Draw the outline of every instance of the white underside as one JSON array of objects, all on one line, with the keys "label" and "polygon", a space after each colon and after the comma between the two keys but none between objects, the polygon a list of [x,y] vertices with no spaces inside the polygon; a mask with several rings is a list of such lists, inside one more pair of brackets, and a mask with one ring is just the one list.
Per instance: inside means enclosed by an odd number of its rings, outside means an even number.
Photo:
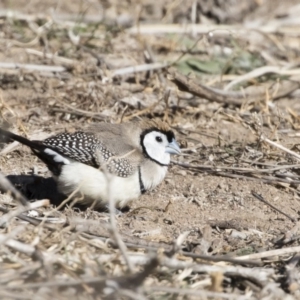
[{"label": "white underside", "polygon": [[58,179],[59,190],[66,195],[73,193],[80,202],[86,204],[91,204],[95,201],[96,206],[102,206],[109,202],[110,197],[114,197],[113,198],[117,207],[123,207],[131,201],[139,197],[141,195],[139,182],[138,173],[126,178],[119,177],[110,175],[106,175],[100,170],[78,162],[73,162],[70,164],[63,166],[62,171]]},{"label": "white underside", "polygon": [[[112,174],[104,174],[103,171],[87,165],[77,162],[71,161],[70,163],[63,166],[60,176],[57,178],[59,190],[63,193],[68,196],[73,193],[73,198],[77,198],[82,204],[94,204],[96,207],[103,206],[109,202],[110,196],[114,199],[116,207],[123,207],[129,204],[133,200],[137,199],[141,194],[138,171],[126,178],[110,175]],[[141,175],[145,190],[150,190],[156,187],[164,178],[167,172],[167,167],[163,167],[151,161],[147,161],[142,164],[141,169]]]},{"label": "white underside", "polygon": [[141,175],[144,186],[146,190],[150,190],[153,189],[162,182],[166,175],[167,171],[167,167],[165,166],[161,166],[158,164],[152,161],[148,160],[143,163],[141,167]]}]

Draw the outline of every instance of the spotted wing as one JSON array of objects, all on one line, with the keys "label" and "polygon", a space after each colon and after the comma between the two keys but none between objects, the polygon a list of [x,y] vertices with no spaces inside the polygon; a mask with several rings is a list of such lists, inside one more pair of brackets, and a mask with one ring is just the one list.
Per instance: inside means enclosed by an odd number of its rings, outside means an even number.
[{"label": "spotted wing", "polygon": [[62,133],[52,137],[48,138],[42,142],[43,144],[53,150],[66,157],[85,164],[95,167],[99,168],[99,163],[96,159],[95,154],[94,156],[96,146],[101,147],[102,143],[98,140],[91,134],[82,132],[77,132],[75,133]]},{"label": "spotted wing", "polygon": [[[126,177],[132,174],[136,168],[136,163],[132,162],[129,156],[116,154],[116,153],[108,149],[101,140],[95,137],[94,134],[85,132],[78,132],[74,133],[62,133],[43,141],[43,145],[58,153],[64,157],[89,165],[96,168],[106,168],[107,171],[121,177]],[[63,164],[63,159],[60,160]]]}]

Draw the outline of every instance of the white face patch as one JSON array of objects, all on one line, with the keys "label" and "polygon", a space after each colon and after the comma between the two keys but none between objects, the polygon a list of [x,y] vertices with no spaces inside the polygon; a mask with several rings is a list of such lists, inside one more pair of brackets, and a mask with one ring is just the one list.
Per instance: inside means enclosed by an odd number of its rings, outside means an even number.
[{"label": "white face patch", "polygon": [[143,140],[142,142],[146,152],[150,158],[156,161],[161,164],[166,165],[170,164],[170,154],[166,152],[166,148],[169,144],[169,142],[166,135],[160,132],[156,131],[151,131],[145,135]]},{"label": "white face patch", "polygon": [[47,148],[43,150],[45,151],[44,152],[49,155],[52,156],[53,156],[53,160],[58,163],[69,164],[70,164],[70,161],[64,157],[53,150],[52,150],[48,148]]}]

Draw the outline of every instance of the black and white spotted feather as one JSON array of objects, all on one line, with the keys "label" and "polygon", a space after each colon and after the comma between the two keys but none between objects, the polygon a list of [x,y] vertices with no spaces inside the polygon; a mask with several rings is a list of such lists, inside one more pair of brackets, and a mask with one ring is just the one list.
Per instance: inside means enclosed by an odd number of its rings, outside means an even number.
[{"label": "black and white spotted feather", "polygon": [[30,147],[35,154],[45,163],[53,174],[57,176],[61,173],[62,166],[69,163],[69,159],[88,165],[95,168],[106,168],[109,172],[120,177],[128,177],[135,171],[136,166],[132,164],[128,158],[124,157],[118,158],[118,155],[114,152],[108,149],[101,140],[97,139],[93,133],[85,132],[67,133],[63,133],[53,136],[42,141],[31,141],[21,136],[16,135],[10,132],[0,129],[0,141],[2,140],[6,142],[10,140],[16,140]]},{"label": "black and white spotted feather", "polygon": [[[132,174],[135,168],[132,166],[127,158],[118,158],[116,154],[105,147],[104,144],[91,133],[79,132],[74,133],[62,133],[43,141],[43,145],[63,156],[71,159],[91,166],[97,168],[101,168],[105,163],[105,166],[109,172],[120,177],[127,177]],[[47,148],[43,151],[47,154]],[[62,159],[60,163],[64,163]]]},{"label": "black and white spotted feather", "polygon": [[45,139],[42,143],[46,146],[64,156],[79,162],[98,168],[100,165],[100,163],[95,155],[95,148],[99,149],[103,155],[104,160],[107,160],[112,154],[111,152],[107,151],[101,142],[95,138],[93,134],[86,133],[82,132],[77,132],[75,133],[62,133],[52,137]]}]

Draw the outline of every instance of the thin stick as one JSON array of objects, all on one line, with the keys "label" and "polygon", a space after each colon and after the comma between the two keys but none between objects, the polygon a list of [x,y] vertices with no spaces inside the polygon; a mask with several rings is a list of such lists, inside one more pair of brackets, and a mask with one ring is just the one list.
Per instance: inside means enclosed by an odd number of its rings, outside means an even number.
[{"label": "thin stick", "polygon": [[26,207],[28,207],[28,200],[16,189],[2,173],[0,173],[0,189],[1,189],[5,192],[6,192],[10,193],[15,200],[22,205]]},{"label": "thin stick", "polygon": [[204,290],[199,290],[183,288],[161,287],[163,286],[152,286],[150,287],[144,287],[143,290],[144,290],[152,295],[154,294],[152,293],[156,291],[158,292],[162,292],[171,294],[184,295],[188,295],[200,297],[202,299],[212,298],[215,299],[221,299],[219,298],[231,300],[233,299],[246,300],[254,299],[253,297],[242,295],[236,294],[232,294],[216,292]]},{"label": "thin stick", "polygon": [[0,238],[0,247],[4,244],[9,240],[11,239],[15,239],[17,235],[18,235],[25,230],[25,227],[23,225],[19,225],[21,226],[18,226],[14,228],[7,234],[3,235],[3,238]]},{"label": "thin stick", "polygon": [[2,234],[0,234],[0,243],[2,243],[2,241],[5,241],[5,245],[6,245],[13,249],[25,254],[29,256],[33,256],[34,255],[36,251],[35,247],[32,246],[12,239],[6,240],[6,235]]},{"label": "thin stick", "polygon": [[123,69],[118,69],[113,71],[111,76],[114,77],[121,75],[131,74],[132,73],[143,72],[153,70],[162,69],[168,66],[168,63],[154,63],[150,64],[147,64],[139,65],[131,67],[121,68]]},{"label": "thin stick", "polygon": [[[184,167],[200,171],[205,172],[219,176],[222,176],[232,178],[246,179],[247,180],[258,181],[266,183],[277,183],[277,184],[281,183],[296,184],[300,184],[300,180],[290,180],[282,178],[269,176],[264,176],[256,174],[255,173],[257,172],[251,171],[253,177],[240,174],[234,174],[230,172],[223,172],[219,170],[218,171],[218,167],[198,166],[197,165],[194,167],[191,165],[186,164],[182,163],[175,163],[177,164]],[[230,170],[230,168],[227,169]]]},{"label": "thin stick", "polygon": [[11,10],[1,9],[0,12],[0,19],[6,18],[20,20],[28,22],[28,23],[33,22],[37,22],[41,20],[50,20],[64,27],[71,28],[77,27],[75,26],[86,28],[88,23],[98,23],[103,21],[103,18],[96,15],[84,15],[83,22],[78,22],[78,16],[73,14],[58,14],[56,10],[55,13],[56,14],[42,13],[26,14],[15,10]]},{"label": "thin stick", "polygon": [[44,57],[61,63],[67,65],[71,67],[75,65],[73,64],[79,63],[74,60],[59,56],[49,53],[45,53],[41,51],[38,51],[34,49],[27,48],[26,50],[25,48],[26,53],[34,55],[41,57]]},{"label": "thin stick", "polygon": [[188,53],[189,53],[197,46],[198,42],[199,42],[203,39],[203,35],[201,35],[188,50],[183,52],[178,58],[173,61],[168,65],[169,67],[173,66],[177,63]]},{"label": "thin stick", "polygon": [[25,206],[19,206],[17,209],[9,211],[9,212],[4,215],[0,218],[0,226],[2,226],[8,222],[11,219],[15,217],[19,217],[19,215],[27,211],[41,207],[44,207],[49,206],[50,202],[50,201],[46,199],[44,200],[40,200],[33,203],[29,203]]},{"label": "thin stick", "polygon": [[[176,270],[190,268],[195,272],[204,273],[208,273],[217,272],[227,275],[227,274],[231,275],[236,274],[240,276],[247,277],[251,278],[256,281],[265,282],[269,280],[269,278],[275,274],[275,269],[271,268],[251,268],[239,266],[235,266],[227,265],[223,266],[215,264],[212,265],[198,264],[180,260],[175,258],[162,257],[160,260],[160,266],[164,266]],[[135,253],[131,253],[127,255],[133,264],[140,265],[144,265],[148,263],[150,259],[148,255]],[[107,254],[101,254],[95,258],[98,263],[103,263],[116,258],[115,255]],[[120,262],[124,264],[124,260],[120,257]]]},{"label": "thin stick", "polygon": [[297,222],[297,220],[295,218],[291,217],[287,214],[283,212],[270,203],[266,200],[260,195],[256,193],[256,192],[252,190],[251,192],[254,197],[266,204],[279,213],[285,216],[293,222]]},{"label": "thin stick", "polygon": [[[80,109],[76,108],[61,100],[57,99],[55,100],[60,104],[61,104],[69,109],[73,110],[71,111],[73,112],[68,111],[66,112],[71,113],[76,112],[73,114],[76,114],[77,113],[87,117],[98,118],[99,120],[103,120],[107,118],[107,116],[105,116],[98,112],[94,113]],[[69,101],[69,99],[66,100]]]},{"label": "thin stick", "polygon": [[0,68],[15,69],[22,69],[35,71],[44,72],[64,72],[68,70],[65,67],[59,66],[38,65],[30,64],[12,63],[10,63],[0,62]]},{"label": "thin stick", "polygon": [[261,135],[260,139],[277,148],[293,156],[299,160],[300,160],[300,155],[293,151],[277,143],[270,140],[263,135]]},{"label": "thin stick", "polygon": [[[111,227],[110,229],[119,248],[121,252],[129,270],[132,274],[133,270],[133,265],[128,257],[127,252],[127,248],[121,237],[121,236],[118,231],[116,220],[115,211],[116,210],[115,203],[115,199],[113,196],[111,184],[111,177],[110,179],[111,174],[107,171],[107,166],[111,160],[115,158],[115,156],[113,156],[109,158],[109,159],[103,166],[104,173],[107,179],[107,183],[108,201],[109,207],[110,223]],[[122,156],[125,157],[131,155],[136,150],[133,150]],[[122,157],[116,156],[120,159]]]},{"label": "thin stick", "polygon": [[[254,27],[256,26],[251,25],[250,29],[246,27],[248,26],[215,24],[210,25],[204,24],[158,24],[139,24],[139,26],[134,26],[126,30],[131,34],[141,34],[145,35],[150,34],[166,34],[170,33],[183,34],[210,34],[225,36],[236,34],[240,37],[248,37],[248,33],[259,30],[260,32],[267,33],[280,33],[284,34],[287,33],[291,34],[291,30],[290,27],[286,27],[280,22],[275,23],[273,19],[271,24],[267,23],[262,26],[261,25]],[[295,27],[294,34],[300,34],[300,31],[298,27]],[[299,21],[297,17],[296,24],[299,24]]]},{"label": "thin stick", "polygon": [[104,116],[102,116],[98,113],[93,113],[86,111],[87,112],[83,111],[79,112],[80,111],[75,111],[75,109],[74,109],[71,111],[67,109],[56,108],[52,108],[51,111],[54,112],[58,112],[65,113],[81,117],[90,118],[96,120],[102,121],[106,119],[106,117]]},{"label": "thin stick", "polygon": [[281,75],[296,75],[300,74],[300,69],[295,69],[289,70],[288,68],[284,68],[275,66],[265,66],[256,69],[237,78],[224,87],[224,90],[229,90],[234,86],[242,82],[250,80],[254,78],[259,77],[265,74],[271,74],[273,73]]},{"label": "thin stick", "polygon": [[183,75],[178,72],[173,68],[169,68],[168,71],[168,79],[176,84],[180,90],[188,92],[199,97],[220,103],[226,103],[236,105],[242,105],[245,100],[241,97],[237,98],[236,95],[232,95],[236,93],[230,92],[225,92],[221,90],[214,89],[201,84],[195,80]]},{"label": "thin stick", "polygon": [[[168,79],[176,84],[179,89],[190,93],[198,97],[206,99],[212,101],[220,103],[225,103],[235,105],[242,105],[246,100],[251,102],[256,101],[259,99],[265,99],[265,91],[262,93],[257,93],[251,92],[251,93],[227,91],[209,87],[202,84],[198,82],[194,79],[188,77],[181,74],[174,68],[168,68]],[[278,99],[282,97],[286,96],[295,91],[300,86],[298,82],[287,82],[284,87],[282,87],[278,93],[274,98]]]},{"label": "thin stick", "polygon": [[296,169],[300,168],[300,164],[284,165],[280,165],[275,167],[264,169],[245,168],[221,166],[198,165],[193,165],[186,163],[182,163],[175,161],[172,160],[172,164],[173,163],[180,166],[188,168],[197,168],[205,170],[206,169],[218,171],[218,169],[221,170],[231,170],[239,172],[254,173],[270,173],[274,171],[282,170],[287,169],[292,169],[296,168]]},{"label": "thin stick", "polygon": [[[238,260],[234,258],[226,256],[219,256],[203,255],[189,252],[183,251],[179,253],[187,257],[190,257],[196,259],[198,259],[215,262],[219,262],[223,261],[224,262],[228,262],[234,264],[240,264],[242,263]],[[258,266],[261,266],[261,262],[253,260],[244,260],[243,263],[246,264]]]},{"label": "thin stick", "polygon": [[[17,217],[22,220],[28,222],[33,225],[37,226],[41,224],[42,221],[36,219],[22,214],[21,214],[17,216]],[[45,224],[42,226],[52,231],[56,231],[57,230],[57,226],[56,228],[50,226],[46,224]],[[0,211],[7,214],[10,211],[0,206]]]},{"label": "thin stick", "polygon": [[141,110],[139,110],[132,114],[124,117],[124,121],[127,121],[132,119],[132,118],[140,116],[149,112],[152,110],[160,103],[161,99],[151,105]]},{"label": "thin stick", "polygon": [[111,184],[108,184],[109,196],[109,209],[111,230],[113,234],[115,240],[123,256],[125,261],[128,268],[131,273],[133,272],[133,265],[130,259],[128,258],[127,253],[127,248],[120,235],[118,231],[117,226],[115,212],[115,200],[112,196],[111,188]]},{"label": "thin stick", "polygon": [[235,259],[242,260],[247,259],[245,260],[260,259],[265,258],[273,256],[278,256],[296,253],[299,253],[300,251],[300,246],[297,246],[293,247],[285,248],[273,250],[257,253],[241,256],[235,257]]}]

